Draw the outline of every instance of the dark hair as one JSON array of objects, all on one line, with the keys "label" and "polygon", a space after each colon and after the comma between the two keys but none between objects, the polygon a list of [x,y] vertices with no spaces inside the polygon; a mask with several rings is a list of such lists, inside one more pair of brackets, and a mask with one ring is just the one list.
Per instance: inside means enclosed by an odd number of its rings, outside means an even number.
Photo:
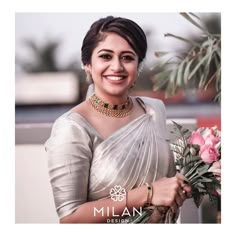
[{"label": "dark hair", "polygon": [[83,41],[81,51],[82,57],[82,61],[84,65],[91,63],[91,58],[93,51],[96,47],[100,41],[102,41],[104,37],[104,33],[112,32],[117,34],[126,40],[132,48],[137,54],[139,59],[139,63],[144,59],[146,54],[147,48],[147,43],[146,36],[140,26],[131,20],[125,18],[109,16],[108,17],[100,19],[92,24]]}]

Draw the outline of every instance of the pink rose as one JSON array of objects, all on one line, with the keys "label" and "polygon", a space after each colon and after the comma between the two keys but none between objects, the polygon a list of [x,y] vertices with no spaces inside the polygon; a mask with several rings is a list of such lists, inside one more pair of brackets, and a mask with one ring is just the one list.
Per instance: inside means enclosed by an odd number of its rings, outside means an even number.
[{"label": "pink rose", "polygon": [[211,134],[207,136],[205,140],[205,144],[210,144],[214,146],[221,140],[219,138],[214,136],[214,135]]},{"label": "pink rose", "polygon": [[220,155],[218,151],[213,145],[209,144],[204,144],[206,145],[201,146],[199,153],[203,161],[207,163],[211,163],[215,161],[216,161],[219,156]]},{"label": "pink rose", "polygon": [[198,146],[204,145],[205,142],[203,137],[199,130],[195,131],[193,131],[190,138],[189,139],[189,143],[191,144],[195,144],[200,145]]},{"label": "pink rose", "polygon": [[212,135],[216,136],[215,135],[215,131],[211,128],[206,128],[202,131],[202,135],[204,139],[205,140],[207,136]]}]

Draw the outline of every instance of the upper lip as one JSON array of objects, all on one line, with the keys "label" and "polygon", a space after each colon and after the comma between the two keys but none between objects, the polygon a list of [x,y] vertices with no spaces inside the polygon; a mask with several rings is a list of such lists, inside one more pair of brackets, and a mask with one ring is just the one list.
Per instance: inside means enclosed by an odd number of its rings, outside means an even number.
[{"label": "upper lip", "polygon": [[120,77],[124,77],[128,75],[120,74],[108,74],[103,76],[109,76]]}]

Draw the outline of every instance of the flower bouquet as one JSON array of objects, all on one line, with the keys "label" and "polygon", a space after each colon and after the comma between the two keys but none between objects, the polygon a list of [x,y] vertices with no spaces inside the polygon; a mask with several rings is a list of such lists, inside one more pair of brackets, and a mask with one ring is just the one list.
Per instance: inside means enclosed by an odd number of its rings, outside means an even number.
[{"label": "flower bouquet", "polygon": [[[221,132],[215,127],[209,128],[201,127],[195,131],[191,131],[184,127],[173,121],[175,131],[171,132],[176,134],[177,138],[175,142],[170,144],[173,152],[175,161],[177,176],[181,178],[191,185],[192,189],[192,197],[197,207],[199,207],[204,195],[208,195],[210,200],[214,204],[216,204],[217,198],[221,193]],[[129,218],[128,223],[175,223],[177,219],[178,215],[171,212],[170,208],[162,206],[152,206],[143,209],[143,212],[141,216],[140,215]]]}]

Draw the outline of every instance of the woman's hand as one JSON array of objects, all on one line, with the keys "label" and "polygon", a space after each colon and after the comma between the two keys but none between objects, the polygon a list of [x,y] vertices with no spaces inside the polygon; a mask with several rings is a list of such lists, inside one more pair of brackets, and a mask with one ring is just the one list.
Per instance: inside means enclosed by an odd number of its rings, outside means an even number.
[{"label": "woman's hand", "polygon": [[175,176],[176,177],[168,178],[165,177],[159,180],[152,183],[153,189],[152,204],[158,206],[168,206],[173,210],[171,211],[176,212],[177,208],[182,206],[183,203],[186,199],[191,197],[191,186],[184,183],[184,181]]}]

